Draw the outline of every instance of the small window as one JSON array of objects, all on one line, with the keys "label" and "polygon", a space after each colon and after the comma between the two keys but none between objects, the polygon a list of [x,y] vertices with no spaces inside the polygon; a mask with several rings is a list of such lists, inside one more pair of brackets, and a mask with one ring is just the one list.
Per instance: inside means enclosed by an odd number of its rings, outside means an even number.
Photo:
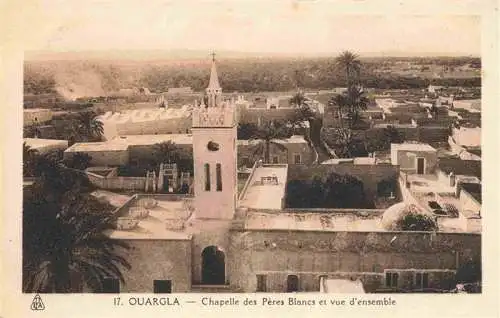
[{"label": "small window", "polygon": [[207,145],[207,149],[210,151],[218,151],[220,149],[220,145],[218,143],[211,141],[209,141]]},{"label": "small window", "polygon": [[210,181],[210,167],[208,163],[204,165],[205,173],[205,191],[210,191],[211,186]]},{"label": "small window", "polygon": [[415,286],[416,288],[421,289],[428,288],[428,273],[423,272],[419,272],[415,274],[415,281],[414,279]]},{"label": "small window", "polygon": [[248,167],[249,167],[249,161],[250,163],[249,157],[242,157],[241,160],[241,166]]},{"label": "small window", "polygon": [[279,162],[279,157],[277,156],[273,156],[272,161],[273,164],[278,164]]},{"label": "small window", "polygon": [[105,278],[103,282],[103,293],[119,293],[120,291],[120,284],[118,279],[112,278]]},{"label": "small window", "polygon": [[154,280],[154,293],[171,293],[172,291],[172,284],[171,280]]},{"label": "small window", "polygon": [[386,286],[395,288],[398,286],[398,282],[399,274],[395,272],[387,272],[386,275]]},{"label": "small window", "polygon": [[222,164],[218,163],[216,165],[216,190],[218,191],[222,191],[222,178],[221,169],[221,165]]},{"label": "small window", "polygon": [[301,155],[299,154],[295,154],[294,157],[294,162],[295,164],[299,164],[303,163],[301,161]]},{"label": "small window", "polygon": [[267,278],[266,275],[257,275],[257,292],[266,292],[267,290],[266,282]]}]

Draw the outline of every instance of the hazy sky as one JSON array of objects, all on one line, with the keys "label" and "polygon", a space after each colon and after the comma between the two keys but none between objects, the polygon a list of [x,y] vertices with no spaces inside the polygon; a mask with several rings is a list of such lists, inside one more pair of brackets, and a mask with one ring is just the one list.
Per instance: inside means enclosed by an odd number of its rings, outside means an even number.
[{"label": "hazy sky", "polygon": [[267,1],[208,3],[188,1],[88,1],[46,0],[38,5],[39,22],[35,26],[38,36],[29,49],[65,51],[83,50],[132,49],[178,49],[294,53],[323,53],[336,52],[347,49],[361,53],[396,52],[423,52],[480,55],[480,20],[479,16],[437,15],[432,16],[388,15],[341,15],[326,3],[300,3],[288,1]]}]

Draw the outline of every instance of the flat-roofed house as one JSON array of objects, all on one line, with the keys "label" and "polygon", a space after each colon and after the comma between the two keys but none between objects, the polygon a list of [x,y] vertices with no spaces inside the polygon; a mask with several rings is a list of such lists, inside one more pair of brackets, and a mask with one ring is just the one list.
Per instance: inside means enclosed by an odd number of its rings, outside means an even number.
[{"label": "flat-roofed house", "polygon": [[455,187],[457,195],[459,191],[459,184],[464,183],[481,183],[481,174],[482,172],[481,161],[475,160],[463,160],[459,158],[440,158],[436,169],[438,177],[441,182],[450,186]]},{"label": "flat-roofed house", "polygon": [[481,216],[482,196],[482,188],[481,184],[477,183],[465,183],[460,185],[460,190],[459,195],[461,206],[464,211],[468,211],[471,214],[475,214],[479,217]]},{"label": "flat-roofed house", "polygon": [[191,127],[191,111],[188,105],[180,108],[154,108],[131,110],[118,113],[108,112],[98,118],[103,123],[104,137],[107,141],[117,136],[128,135],[144,135],[167,134],[179,134],[188,133]]},{"label": "flat-roofed house", "polygon": [[479,99],[475,99],[471,100],[454,100],[452,104],[454,109],[464,109],[469,111],[470,112],[481,112],[481,100]]},{"label": "flat-roofed house", "polygon": [[40,153],[46,153],[53,150],[66,150],[68,147],[68,141],[66,140],[47,139],[31,138],[26,138],[22,141],[28,146],[32,149],[36,150]]},{"label": "flat-roofed house", "polygon": [[69,159],[77,153],[84,153],[90,156],[91,158],[90,164],[94,166],[117,166],[126,165],[129,161],[128,144],[120,142],[90,142],[86,143],[75,143],[64,152],[64,158]]},{"label": "flat-roofed house", "polygon": [[391,144],[391,161],[393,165],[399,165],[402,172],[413,174],[430,174],[434,172],[437,162],[437,150],[429,145],[420,143],[404,143],[402,144]]},{"label": "flat-roofed house", "polygon": [[[315,160],[314,152],[303,136],[295,135],[289,138],[273,140],[270,145],[269,154],[270,163],[279,164],[287,163],[288,164],[310,164]],[[240,166],[250,167],[258,160],[263,158],[263,154],[256,153],[257,147],[264,141],[258,140],[237,140],[238,152],[238,165]]]},{"label": "flat-roofed house", "polygon": [[47,122],[51,120],[53,116],[53,112],[49,109],[37,108],[32,108],[30,109],[24,109],[23,112],[23,126],[26,126],[36,124],[41,124]]}]

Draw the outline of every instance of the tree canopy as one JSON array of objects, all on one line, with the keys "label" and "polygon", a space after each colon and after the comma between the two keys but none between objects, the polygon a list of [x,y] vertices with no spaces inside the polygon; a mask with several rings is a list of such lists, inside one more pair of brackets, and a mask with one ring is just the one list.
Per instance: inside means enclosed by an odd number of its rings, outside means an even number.
[{"label": "tree canopy", "polygon": [[25,174],[34,178],[34,184],[24,192],[23,203],[23,292],[63,293],[72,292],[82,292],[84,288],[97,292],[101,291],[104,279],[109,277],[123,280],[122,270],[131,266],[118,250],[129,246],[123,242],[112,239],[105,232],[115,227],[116,216],[112,212],[113,208],[109,204],[101,202],[90,194],[94,188],[84,173],[78,170],[69,168],[62,163],[60,154],[56,152],[41,155],[31,150],[24,144]]},{"label": "tree canopy", "polygon": [[341,175],[332,172],[325,176],[315,176],[309,180],[290,180],[287,182],[286,205],[290,208],[373,208],[373,202],[368,201],[365,195],[363,183],[358,179],[349,175]]}]

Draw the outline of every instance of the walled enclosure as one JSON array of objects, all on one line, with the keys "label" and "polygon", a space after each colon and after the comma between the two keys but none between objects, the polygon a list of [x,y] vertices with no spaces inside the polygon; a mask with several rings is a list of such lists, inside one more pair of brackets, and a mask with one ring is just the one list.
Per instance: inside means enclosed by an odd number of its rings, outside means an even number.
[{"label": "walled enclosure", "polygon": [[288,167],[288,180],[309,180],[313,178],[313,176],[326,176],[332,172],[341,175],[350,175],[360,180],[363,184],[366,197],[372,200],[377,197],[377,186],[379,182],[386,180],[397,180],[399,173],[399,166],[394,166],[389,164],[367,165],[357,165],[350,163],[344,163],[340,164],[324,164],[312,166],[308,166],[289,164]]},{"label": "walled enclosure", "polygon": [[[287,276],[293,274],[299,277],[299,291],[319,291],[319,279],[323,274],[333,278],[358,278],[362,280],[366,291],[370,292],[385,287],[385,277],[384,270],[395,269],[399,274],[398,288],[412,288],[415,268],[429,273],[429,288],[448,288],[458,266],[469,257],[481,256],[481,236],[472,234],[409,232],[335,232],[331,233],[298,231],[266,231],[232,231],[230,268],[232,288],[248,292],[255,292],[257,283],[256,274],[263,274],[267,276],[267,292],[285,292]],[[434,257],[439,252],[440,258]]]}]

